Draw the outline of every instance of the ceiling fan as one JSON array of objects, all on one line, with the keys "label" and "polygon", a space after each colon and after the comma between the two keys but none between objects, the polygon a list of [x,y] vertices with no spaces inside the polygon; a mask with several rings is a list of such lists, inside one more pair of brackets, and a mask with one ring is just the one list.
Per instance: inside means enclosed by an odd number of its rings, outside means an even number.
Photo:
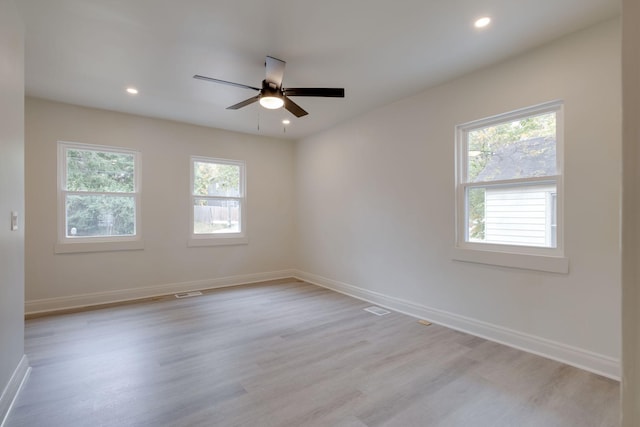
[{"label": "ceiling fan", "polygon": [[246,85],[213,78],[200,75],[194,75],[193,78],[242,88],[251,89],[260,92],[260,94],[228,107],[227,109],[235,110],[249,105],[257,101],[264,107],[268,109],[277,109],[282,107],[282,106],[297,117],[305,116],[309,113],[303,109],[288,97],[295,96],[324,97],[344,97],[344,88],[286,88],[282,87],[282,82],[284,74],[285,62],[279,59],[273,57],[267,56],[265,61],[266,73],[266,78],[262,82],[261,88]]}]

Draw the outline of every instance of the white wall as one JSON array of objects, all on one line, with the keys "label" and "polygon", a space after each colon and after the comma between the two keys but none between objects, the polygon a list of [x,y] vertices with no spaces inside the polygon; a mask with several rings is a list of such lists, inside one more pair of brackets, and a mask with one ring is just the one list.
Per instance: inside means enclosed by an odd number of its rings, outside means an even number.
[{"label": "white wall", "polygon": [[635,0],[623,0],[623,110],[624,114],[623,119],[623,216],[622,230],[623,248],[622,270],[623,286],[623,366],[622,393],[623,427],[637,427],[640,423],[640,262],[640,228],[637,223],[640,212],[640,125],[640,52],[637,45],[640,38],[640,28],[637,23],[640,18],[640,3]]},{"label": "white wall", "polygon": [[[619,219],[621,159],[620,22],[612,20],[506,62],[479,71],[375,111],[297,144],[296,173],[298,208],[298,267],[303,278],[466,330],[616,377],[619,373],[620,339],[620,260]],[[556,99],[565,100],[565,243],[570,265],[570,274],[545,273],[453,261],[450,255],[454,242],[454,133],[455,125]]]},{"label": "white wall", "polygon": [[[20,17],[12,0],[0,0],[0,425],[3,420],[25,372],[26,366],[19,370],[24,353],[24,265],[24,133],[23,129],[24,119],[23,107],[24,91],[24,40]],[[19,213],[19,230],[11,232],[10,219],[12,210]]]},{"label": "white wall", "polygon": [[[293,267],[293,174],[294,142],[266,138],[52,102],[39,99],[26,98],[26,199],[27,217],[26,250],[26,295],[28,312],[104,302],[197,288],[204,288],[280,276]],[[141,151],[142,158],[142,225],[145,250],[78,254],[55,254],[56,232],[56,146],[58,140],[125,147]],[[190,155],[206,156],[247,161],[247,205],[249,245],[208,247],[187,247],[190,208],[189,187]]]}]

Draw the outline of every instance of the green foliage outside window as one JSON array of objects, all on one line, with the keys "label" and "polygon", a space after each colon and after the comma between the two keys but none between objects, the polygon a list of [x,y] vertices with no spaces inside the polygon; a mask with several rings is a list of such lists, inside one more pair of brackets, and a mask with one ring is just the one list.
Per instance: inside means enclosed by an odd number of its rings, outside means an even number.
[{"label": "green foliage outside window", "polygon": [[66,233],[67,237],[86,236],[102,236],[135,235],[135,200],[133,195],[119,194],[117,193],[133,193],[135,189],[135,163],[133,154],[77,149],[66,149],[66,190],[75,194],[67,194],[66,201]]},{"label": "green foliage outside window", "polygon": [[[196,161],[194,164],[194,195],[203,196],[232,196],[230,197],[240,196],[240,167],[237,165]],[[206,200],[199,201],[206,204]]]}]

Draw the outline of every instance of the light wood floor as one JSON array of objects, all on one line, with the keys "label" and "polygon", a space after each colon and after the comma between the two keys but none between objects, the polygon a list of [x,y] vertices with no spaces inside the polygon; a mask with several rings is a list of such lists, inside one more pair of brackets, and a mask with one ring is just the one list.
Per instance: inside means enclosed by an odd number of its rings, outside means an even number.
[{"label": "light wood floor", "polygon": [[435,325],[425,326],[407,316],[395,313],[379,317],[362,310],[370,304],[294,280],[211,291],[197,298],[170,299],[29,320],[26,325],[26,349],[33,371],[8,420],[7,427],[36,426],[334,426],[347,427],[378,426],[500,426],[581,427],[618,425],[619,386],[617,382],[565,365]]}]

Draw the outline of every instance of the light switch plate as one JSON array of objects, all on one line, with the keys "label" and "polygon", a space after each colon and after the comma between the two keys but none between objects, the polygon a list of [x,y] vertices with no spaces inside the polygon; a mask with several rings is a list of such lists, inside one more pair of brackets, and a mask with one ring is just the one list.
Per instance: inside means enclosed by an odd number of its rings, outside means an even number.
[{"label": "light switch plate", "polygon": [[14,211],[12,211],[11,214],[11,230],[13,231],[17,231],[18,229],[18,213]]}]

